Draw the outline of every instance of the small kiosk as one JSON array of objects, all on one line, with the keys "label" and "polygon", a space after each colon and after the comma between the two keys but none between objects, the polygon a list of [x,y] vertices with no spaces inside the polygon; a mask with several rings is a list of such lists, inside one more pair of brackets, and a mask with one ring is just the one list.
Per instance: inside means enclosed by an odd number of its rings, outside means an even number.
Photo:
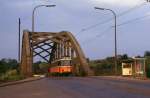
[{"label": "small kiosk", "polygon": [[145,58],[134,58],[136,57],[132,58],[132,60],[123,61],[122,64],[122,75],[124,76],[128,76],[141,77],[145,77],[146,76],[145,67]]},{"label": "small kiosk", "polygon": [[130,61],[126,62],[128,61],[124,61],[122,64],[122,75],[125,76],[132,76],[133,74],[133,62]]}]

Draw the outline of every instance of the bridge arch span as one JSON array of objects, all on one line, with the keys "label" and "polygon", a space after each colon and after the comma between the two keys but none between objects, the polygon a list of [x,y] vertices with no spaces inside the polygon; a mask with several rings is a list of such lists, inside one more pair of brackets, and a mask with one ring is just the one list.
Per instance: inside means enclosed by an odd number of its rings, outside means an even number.
[{"label": "bridge arch span", "polygon": [[[31,32],[26,30],[23,32],[22,45],[22,46],[21,65],[21,73],[26,76],[31,76],[32,74],[32,69],[33,59],[35,56],[39,56],[47,62],[50,63],[55,60],[58,59],[59,59],[65,56],[70,56],[72,59],[75,58],[77,62],[76,63],[80,65],[80,66],[83,70],[86,75],[91,75],[93,74],[91,70],[90,69],[85,56],[82,49],[81,48],[78,42],[74,36],[73,36],[71,32],[66,31],[58,32]],[[39,49],[40,49],[40,51],[36,51]]]}]

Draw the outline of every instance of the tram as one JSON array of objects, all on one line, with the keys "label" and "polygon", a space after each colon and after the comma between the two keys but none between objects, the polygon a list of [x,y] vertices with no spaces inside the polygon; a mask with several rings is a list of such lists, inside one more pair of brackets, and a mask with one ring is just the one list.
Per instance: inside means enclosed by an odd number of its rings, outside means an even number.
[{"label": "tram", "polygon": [[56,60],[51,63],[51,66],[48,70],[49,73],[51,73],[51,75],[68,75],[72,74],[72,69],[73,71],[72,65],[72,61],[70,57],[64,57],[60,59],[58,59]]}]

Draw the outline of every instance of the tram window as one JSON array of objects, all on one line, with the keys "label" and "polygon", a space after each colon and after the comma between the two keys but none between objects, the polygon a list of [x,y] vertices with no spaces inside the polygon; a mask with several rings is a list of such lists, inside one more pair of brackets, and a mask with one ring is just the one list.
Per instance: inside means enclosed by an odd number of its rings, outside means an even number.
[{"label": "tram window", "polygon": [[61,65],[70,65],[70,61],[68,60],[63,60],[65,61],[61,61]]}]

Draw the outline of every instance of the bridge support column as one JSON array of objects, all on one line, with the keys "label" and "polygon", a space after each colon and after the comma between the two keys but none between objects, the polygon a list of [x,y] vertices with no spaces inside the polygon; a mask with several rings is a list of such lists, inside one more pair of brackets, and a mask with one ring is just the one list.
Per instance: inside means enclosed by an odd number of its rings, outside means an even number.
[{"label": "bridge support column", "polygon": [[20,68],[21,68],[20,71],[21,69],[21,74],[27,77],[33,76],[32,75],[32,66],[33,60],[31,46],[30,45],[29,32],[26,32],[26,30],[23,34],[22,49],[21,63]]}]

